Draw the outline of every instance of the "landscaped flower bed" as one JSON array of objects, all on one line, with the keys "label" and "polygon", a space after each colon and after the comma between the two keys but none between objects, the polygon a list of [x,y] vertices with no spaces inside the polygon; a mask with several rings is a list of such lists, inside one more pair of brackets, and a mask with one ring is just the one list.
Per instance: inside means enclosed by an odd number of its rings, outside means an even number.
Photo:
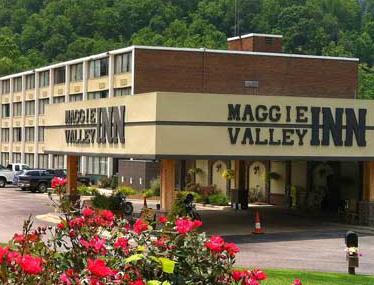
[{"label": "landscaped flower bed", "polygon": [[16,234],[7,247],[0,247],[0,259],[1,265],[0,276],[1,284],[24,284],[37,285],[59,284],[63,285],[84,284],[98,285],[111,284],[136,285],[147,284],[151,285],[164,284],[237,284],[256,285],[266,278],[266,274],[259,270],[245,271],[233,271],[235,256],[239,249],[235,244],[226,242],[219,236],[206,237],[205,233],[197,232],[203,223],[182,217],[171,223],[166,217],[159,218],[157,222],[150,224],[138,219],[131,225],[128,220],[118,218],[109,210],[98,212],[90,208],[85,208],[77,212],[65,197],[64,181],[55,181],[53,185],[61,200],[55,202],[59,209],[64,213],[59,224],[55,227],[31,229],[33,224],[27,220],[24,225],[23,233]]}]

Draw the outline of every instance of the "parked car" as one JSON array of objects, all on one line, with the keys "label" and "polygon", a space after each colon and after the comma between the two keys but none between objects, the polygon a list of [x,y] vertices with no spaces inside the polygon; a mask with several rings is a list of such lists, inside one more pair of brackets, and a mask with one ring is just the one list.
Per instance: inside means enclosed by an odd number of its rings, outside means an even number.
[{"label": "parked car", "polygon": [[27,170],[18,176],[18,187],[19,187],[23,190],[31,190],[29,191],[34,192],[38,191],[43,193],[46,192],[51,185],[51,181],[54,176],[55,178],[55,174],[53,171],[42,169],[34,169],[32,170]]},{"label": "parked car", "polygon": [[0,168],[0,187],[5,187],[7,183],[8,184],[12,184],[14,180],[14,176],[21,171],[30,169],[30,167],[28,165],[19,163],[10,163],[6,168],[2,166]]}]

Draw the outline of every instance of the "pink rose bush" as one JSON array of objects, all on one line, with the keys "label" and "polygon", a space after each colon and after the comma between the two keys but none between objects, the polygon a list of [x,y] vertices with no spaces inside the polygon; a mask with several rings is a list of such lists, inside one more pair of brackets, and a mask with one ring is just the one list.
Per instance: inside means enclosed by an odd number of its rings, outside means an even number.
[{"label": "pink rose bush", "polygon": [[156,222],[148,223],[140,219],[131,221],[117,217],[110,211],[106,210],[100,212],[90,208],[76,209],[70,204],[70,212],[67,206],[66,200],[63,196],[64,201],[58,205],[63,205],[63,214],[60,223],[53,227],[39,227],[33,231],[31,221],[26,221],[22,233],[17,233],[5,248],[0,246],[0,284],[11,285],[50,285],[54,284],[61,285],[168,285],[197,284],[258,285],[266,278],[266,274],[260,270],[233,270],[236,255],[240,249],[233,243],[226,242],[221,236],[206,237],[205,233],[198,232],[203,223],[183,217],[178,218],[175,222],[170,221],[165,217],[160,217]]}]

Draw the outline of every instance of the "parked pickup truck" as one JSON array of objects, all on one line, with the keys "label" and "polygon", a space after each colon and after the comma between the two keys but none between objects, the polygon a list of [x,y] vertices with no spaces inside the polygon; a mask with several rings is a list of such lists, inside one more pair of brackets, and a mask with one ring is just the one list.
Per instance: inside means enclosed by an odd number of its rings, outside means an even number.
[{"label": "parked pickup truck", "polygon": [[[51,186],[51,182],[54,177],[66,177],[65,171],[59,170],[34,169],[30,170],[23,171],[23,173],[18,176],[18,180],[17,185],[23,190],[29,190],[32,192],[38,191],[43,193],[47,191]],[[78,177],[78,182],[81,182],[82,184],[86,184],[86,180],[82,178]]]},{"label": "parked pickup truck", "polygon": [[1,188],[6,186],[6,184],[10,184],[13,183],[14,176],[19,172],[21,171],[30,169],[30,167],[28,165],[19,163],[11,163],[13,164],[9,164],[6,168],[2,166],[0,166],[0,186]]}]

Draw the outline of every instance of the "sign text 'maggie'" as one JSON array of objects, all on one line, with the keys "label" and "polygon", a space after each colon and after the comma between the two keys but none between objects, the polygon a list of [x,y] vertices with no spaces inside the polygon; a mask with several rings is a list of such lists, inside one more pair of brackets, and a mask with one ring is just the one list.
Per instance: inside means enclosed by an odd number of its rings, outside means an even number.
[{"label": "sign text 'maggie'", "polygon": [[65,110],[65,139],[67,144],[104,144],[108,143],[112,144],[125,143],[125,106],[115,106],[111,107],[93,108],[71,110]]},{"label": "sign text 'maggie'", "polygon": [[[287,106],[281,107],[277,105],[258,105],[256,106],[248,104],[244,105],[238,104],[228,104],[228,121],[246,122],[253,123],[254,127],[242,127],[228,128],[229,137],[231,144],[268,145],[301,145],[308,144],[312,146],[352,146],[354,141],[360,147],[364,147],[367,145],[366,138],[366,121],[367,109],[340,108],[305,106]],[[307,132],[310,132],[310,141],[306,142]],[[278,122],[286,122],[281,124]]]}]

